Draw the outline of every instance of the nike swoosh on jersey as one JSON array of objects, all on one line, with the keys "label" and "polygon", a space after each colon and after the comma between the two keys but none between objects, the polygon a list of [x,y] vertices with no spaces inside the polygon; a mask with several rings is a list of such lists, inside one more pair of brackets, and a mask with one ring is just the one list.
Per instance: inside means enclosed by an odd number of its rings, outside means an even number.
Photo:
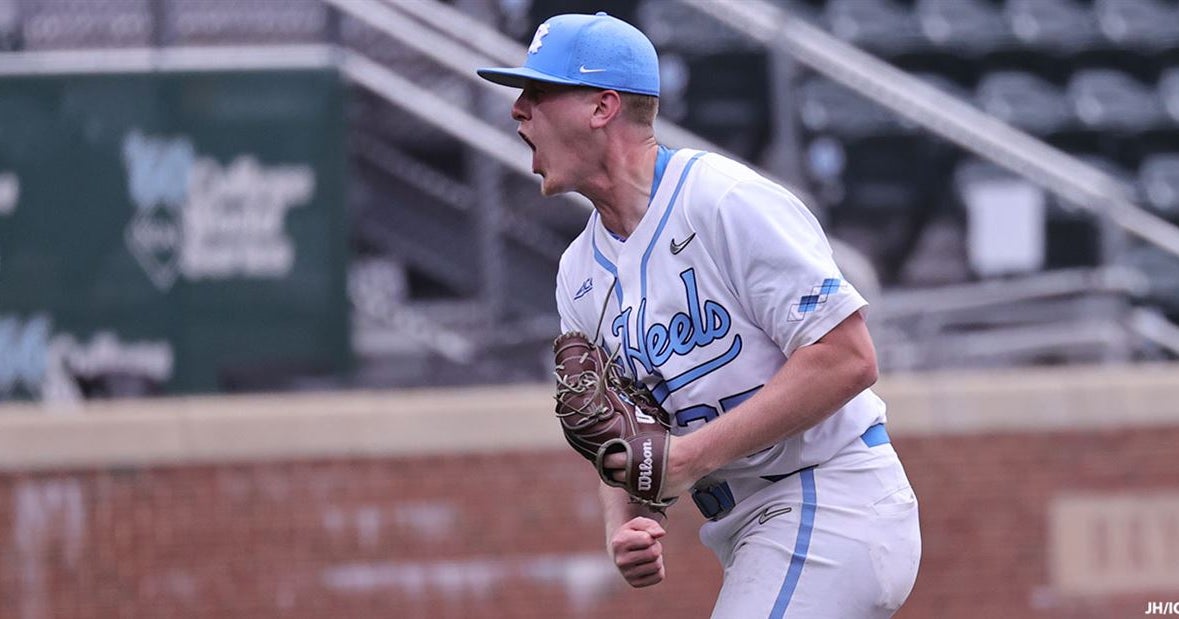
[{"label": "nike swoosh on jersey", "polygon": [[594,73],[603,72],[607,70],[605,68],[593,69],[587,69],[583,64],[579,68],[579,72],[584,74],[589,73]]},{"label": "nike swoosh on jersey", "polygon": [[763,524],[769,520],[780,515],[786,514],[792,511],[792,507],[785,507],[780,509],[772,510],[768,508],[766,510],[762,511],[758,518],[758,523]]},{"label": "nike swoosh on jersey", "polygon": [[673,255],[680,253],[695,237],[697,233],[692,233],[691,235],[681,242],[677,243],[674,238],[671,239],[670,244],[670,250]]}]

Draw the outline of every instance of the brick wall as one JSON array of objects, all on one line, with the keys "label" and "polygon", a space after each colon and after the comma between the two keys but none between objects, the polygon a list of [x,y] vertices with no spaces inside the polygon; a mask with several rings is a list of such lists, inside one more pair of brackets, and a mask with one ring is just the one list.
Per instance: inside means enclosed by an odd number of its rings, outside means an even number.
[{"label": "brick wall", "polygon": [[672,581],[648,595],[629,591],[606,560],[590,468],[572,453],[546,451],[482,456],[365,459],[230,466],[173,467],[4,476],[0,481],[0,531],[10,532],[0,564],[0,617],[54,617],[344,617],[501,618],[702,616],[718,583],[718,571],[693,534],[700,518],[681,509],[668,550]]},{"label": "brick wall", "polygon": [[[901,617],[911,618],[1126,617],[1143,615],[1148,600],[1179,600],[1179,537],[1170,541],[1175,580],[1169,590],[1144,590],[1113,596],[1065,595],[1054,591],[1049,570],[1050,538],[1048,510],[1056,497],[1081,493],[1116,496],[1128,493],[1150,494],[1179,492],[1179,426],[1062,433],[1031,433],[930,437],[896,440],[921,504],[923,559],[918,581]],[[1171,514],[1173,524],[1179,528],[1179,514]]]},{"label": "brick wall", "polygon": [[[0,406],[0,619],[340,617],[471,619],[708,617],[721,572],[695,534],[701,520],[688,503],[674,507],[665,544],[669,580],[652,589],[630,590],[606,558],[591,468],[567,448],[552,417],[549,385],[509,388],[127,401],[91,404],[80,410],[48,412],[30,404]],[[925,550],[921,572],[901,619],[1142,616],[1151,603],[1179,602],[1179,372],[1179,365],[1027,370],[886,377],[877,388],[890,406],[889,428],[920,499]]]},{"label": "brick wall", "polygon": [[[699,518],[687,504],[674,508],[667,542],[668,580],[655,588],[629,591],[605,559],[590,468],[568,451],[546,449],[476,455],[341,459],[214,466],[171,466],[5,474],[0,480],[0,616],[7,618],[140,617],[402,617],[406,618],[707,617],[720,578],[715,560],[695,539]],[[925,550],[918,585],[899,617],[1113,617],[1141,615],[1148,600],[1174,600],[1179,589],[1090,598],[1058,595],[1050,587],[1048,512],[1052,498],[1066,492],[1179,491],[1179,425],[1091,431],[897,437],[895,441],[921,500]]]}]

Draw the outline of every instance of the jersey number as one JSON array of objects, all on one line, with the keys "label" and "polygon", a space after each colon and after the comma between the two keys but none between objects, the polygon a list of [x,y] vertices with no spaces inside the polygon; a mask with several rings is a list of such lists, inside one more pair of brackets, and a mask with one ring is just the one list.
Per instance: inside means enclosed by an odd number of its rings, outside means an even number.
[{"label": "jersey number", "polygon": [[731,410],[746,400],[762,388],[762,384],[746,391],[720,399],[720,410],[710,404],[701,404],[688,407],[675,412],[676,423],[681,427],[687,427],[690,423],[701,420],[706,423],[718,417],[720,413]]}]

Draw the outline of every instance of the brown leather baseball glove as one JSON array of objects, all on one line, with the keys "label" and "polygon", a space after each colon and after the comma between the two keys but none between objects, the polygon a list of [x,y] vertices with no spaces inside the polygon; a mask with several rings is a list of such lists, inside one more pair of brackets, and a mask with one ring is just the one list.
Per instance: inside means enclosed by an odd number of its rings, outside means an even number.
[{"label": "brown leather baseball glove", "polygon": [[[677,499],[662,496],[670,436],[669,414],[659,406],[645,387],[629,379],[607,354],[580,332],[566,332],[554,340],[557,380],[556,413],[568,443],[594,465],[605,484],[625,489],[635,501],[661,511]],[[604,467],[605,456],[617,452],[628,455],[624,482],[615,481]]]}]

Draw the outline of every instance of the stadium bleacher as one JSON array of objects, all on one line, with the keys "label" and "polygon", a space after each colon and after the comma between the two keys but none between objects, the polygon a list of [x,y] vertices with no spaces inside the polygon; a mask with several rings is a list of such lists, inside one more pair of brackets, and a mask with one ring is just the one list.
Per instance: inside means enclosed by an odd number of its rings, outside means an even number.
[{"label": "stadium bleacher", "polygon": [[[1174,113],[1175,69],[1170,68],[1179,32],[1179,5],[1153,0],[1098,0],[1090,3],[1073,0],[939,0],[847,2],[831,0],[808,3],[824,18],[818,21],[838,36],[907,69],[924,71],[972,91],[968,99],[985,111],[1070,153],[1103,160],[1101,167],[1145,190],[1145,173],[1149,170],[1154,195],[1168,195],[1165,163],[1179,146],[1179,128]],[[1088,215],[1055,205],[1047,211],[1049,257],[1046,267],[1099,263],[1096,225]],[[871,134],[899,152],[906,152],[906,138],[882,125]],[[855,208],[848,192],[826,206],[834,212]],[[917,173],[899,174],[898,182],[929,183]],[[800,124],[813,132],[806,105],[799,108]],[[849,182],[859,182],[862,177],[847,168]],[[817,195],[830,198],[833,193],[818,191]]]},{"label": "stadium bleacher", "polygon": [[[606,9],[648,31],[663,56],[663,116],[809,192],[816,212],[835,237],[848,241],[872,260],[885,287],[928,287],[983,279],[969,264],[966,183],[977,176],[977,160],[819,74],[783,61],[743,34],[684,4],[662,0],[615,0]],[[772,0],[773,4],[897,66],[1056,147],[1089,160],[1124,181],[1141,203],[1170,221],[1179,221],[1179,3],[1168,0]],[[507,174],[500,183],[504,206],[495,242],[514,293],[495,300],[489,297],[477,202],[487,194],[475,181],[483,164],[465,146],[357,87],[348,110],[354,188],[349,194],[353,248],[358,260],[382,259],[405,284],[397,303],[440,321],[439,332],[465,333],[487,319],[479,310],[492,300],[501,324],[553,325],[550,281],[562,246],[580,229],[579,211],[545,208],[529,179]],[[352,49],[503,129],[511,124],[505,113],[491,114],[477,88],[362,20],[338,13],[322,0],[257,1],[211,0],[0,0],[0,51],[125,47],[330,42]],[[1142,268],[1150,276],[1164,277],[1173,258],[1136,242],[1110,245],[1092,213],[1049,196],[1044,211],[1044,269],[1125,264]],[[488,0],[484,3],[449,3],[462,8],[481,7],[480,18],[526,44],[537,21],[560,12],[601,10],[596,0]],[[1150,299],[1175,317],[1175,305],[1156,294]],[[542,375],[529,351],[518,359]],[[460,371],[432,375],[443,383],[465,373]]]}]

